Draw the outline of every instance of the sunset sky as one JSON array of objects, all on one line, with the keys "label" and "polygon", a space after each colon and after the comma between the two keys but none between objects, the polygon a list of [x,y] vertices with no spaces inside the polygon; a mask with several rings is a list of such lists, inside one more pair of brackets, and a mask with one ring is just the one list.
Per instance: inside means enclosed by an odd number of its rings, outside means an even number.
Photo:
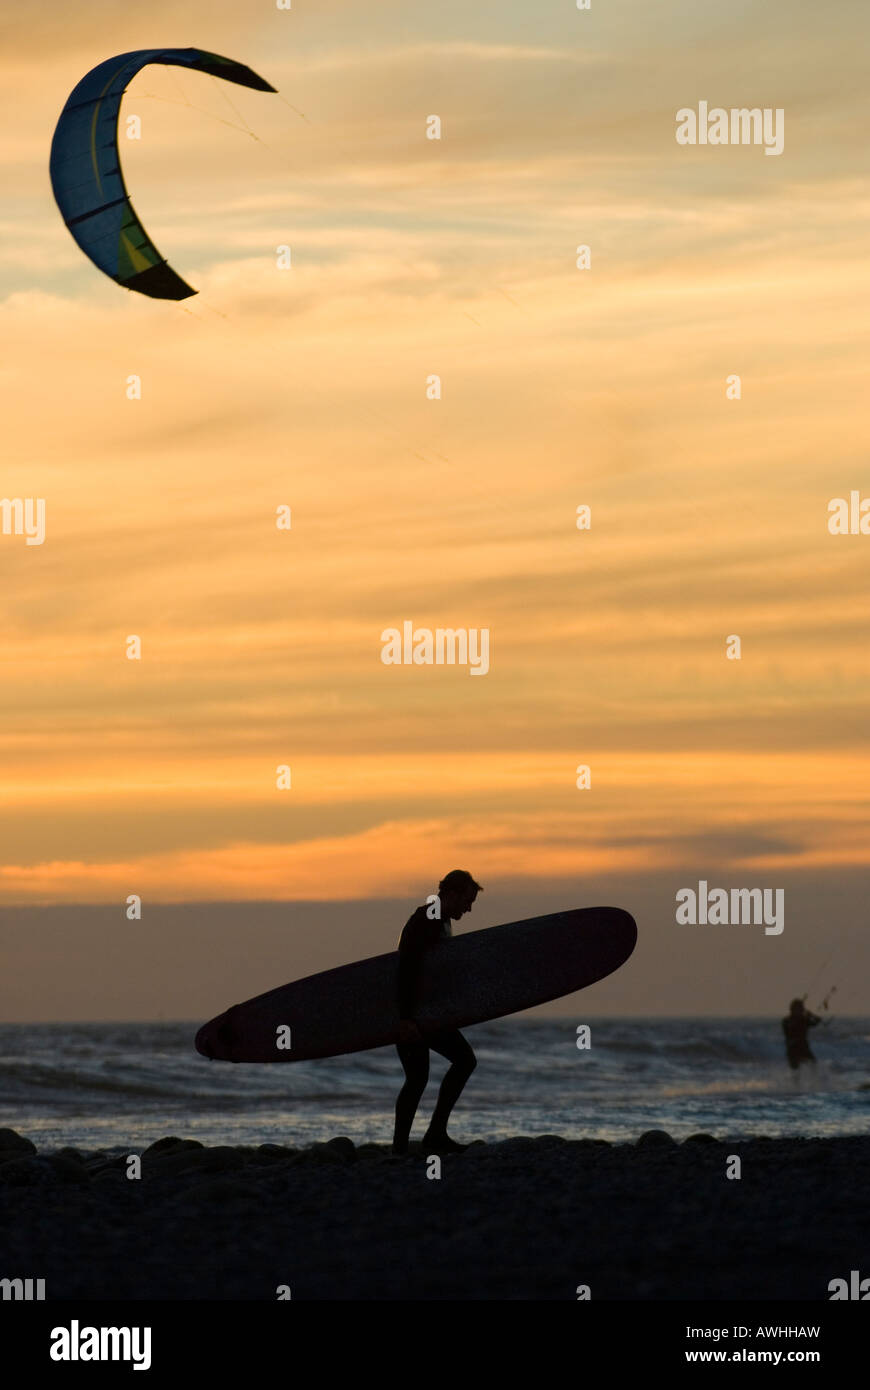
[{"label": "sunset sky", "polygon": [[[0,933],[8,963],[0,1000],[3,1018],[196,1016],[305,972],[392,948],[405,917],[449,867],[468,867],[487,888],[469,927],[602,900],[630,908],[642,932],[635,960],[596,997],[611,1009],[680,1013],[779,1010],[835,946],[856,982],[867,978],[869,536],[830,536],[828,500],[870,490],[867,458],[868,10],[856,3],[663,4],[420,4],[172,2],[135,7],[81,0],[75,6],[19,7],[1,18],[0,386],[5,432],[0,496],[45,498],[45,544],[0,534],[2,843]],[[63,225],[47,179],[50,136],[71,87],[103,58],[156,45],[204,47],[249,65],[279,90],[265,95],[180,69],[152,66],[134,79],[121,110],[142,117],[142,140],[119,142],[130,197],[157,247],[200,294],[178,305],[128,293],[92,267]],[[786,932],[774,941],[743,927],[701,937],[673,923],[675,892],[699,881],[786,888]],[[676,144],[675,112],[699,103],[784,108],[785,151]],[[383,665],[380,633],[407,620],[420,627],[489,628],[491,670]],[[111,938],[145,929],[152,908],[156,934],[134,969],[121,951],[103,994],[93,984]],[[276,912],[223,904],[294,903],[280,950]],[[144,902],[142,924],[126,923],[124,901],[135,892]],[[742,400],[725,399],[728,374],[742,377]],[[575,788],[577,765],[591,765],[592,789]],[[742,660],[725,660],[729,635],[742,637]],[[576,530],[578,505],[592,507],[591,531]],[[575,268],[578,244],[591,246],[591,270]],[[292,531],[275,528],[280,505],[292,507]],[[126,659],[128,635],[142,638],[142,660]],[[125,398],[130,375],[142,377],[142,400]],[[292,767],[292,788],[276,789],[278,765]],[[431,114],[442,118],[442,140],[425,139]],[[292,270],[276,266],[279,245],[292,246]],[[441,376],[442,400],[426,399],[430,375]]]}]

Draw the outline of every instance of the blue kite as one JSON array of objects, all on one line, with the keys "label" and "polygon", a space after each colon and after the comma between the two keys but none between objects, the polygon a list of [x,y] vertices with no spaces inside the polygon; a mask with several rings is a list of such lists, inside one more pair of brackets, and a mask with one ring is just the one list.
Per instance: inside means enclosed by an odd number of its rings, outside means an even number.
[{"label": "blue kite", "polygon": [[181,300],[197,293],[167,263],[147,235],[133,207],[121,172],[118,142],[118,119],[122,97],[129,83],[143,67],[153,63],[191,68],[259,91],[276,92],[275,88],[245,65],[207,51],[194,48],[138,50],[116,56],[96,66],[73,89],[63,109],[52,139],[50,174],[54,196],[64,220],[77,244],[101,271],[126,288],[159,299]]}]

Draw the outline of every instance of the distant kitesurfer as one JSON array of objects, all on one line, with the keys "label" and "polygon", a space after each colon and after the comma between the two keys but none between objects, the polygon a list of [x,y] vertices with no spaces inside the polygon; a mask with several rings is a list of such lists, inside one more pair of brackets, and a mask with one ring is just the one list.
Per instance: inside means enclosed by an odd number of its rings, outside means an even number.
[{"label": "distant kitesurfer", "polygon": [[796,1071],[803,1062],[817,1062],[809,1046],[808,1039],[808,1030],[821,1022],[820,1018],[805,1009],[802,1000],[796,999],[791,1002],[789,1014],[781,1021],[786,1044],[786,1053],[789,1066]]},{"label": "distant kitesurfer", "polygon": [[428,1080],[430,1047],[446,1058],[451,1064],[442,1081],[435,1109],[423,1140],[424,1152],[443,1154],[462,1151],[467,1146],[456,1143],[447,1135],[447,1123],[451,1112],[476,1065],[475,1053],[458,1029],[422,1032],[414,1018],[423,956],[427,948],[451,935],[451,924],[470,911],[481,888],[466,870],[452,870],[440,881],[437,897],[428,904],[418,907],[404,927],[399,944],[397,999],[400,1022],[400,1038],[397,1049],[405,1074],[405,1080],[396,1102],[395,1126],[392,1150],[394,1154],[407,1154],[411,1126]]}]

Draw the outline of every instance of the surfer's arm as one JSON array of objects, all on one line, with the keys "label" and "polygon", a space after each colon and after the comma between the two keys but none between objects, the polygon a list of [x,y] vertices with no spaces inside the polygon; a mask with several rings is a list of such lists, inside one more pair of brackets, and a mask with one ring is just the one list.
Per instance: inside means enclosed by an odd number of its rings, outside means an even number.
[{"label": "surfer's arm", "polygon": [[398,950],[399,959],[397,987],[397,1001],[400,1020],[413,1021],[423,954],[433,935],[432,925],[425,916],[425,909],[418,909],[411,917],[403,930]]},{"label": "surfer's arm", "polygon": [[806,1016],[807,1023],[809,1027],[815,1026],[821,1023],[821,1019],[817,1016],[807,1011]]}]

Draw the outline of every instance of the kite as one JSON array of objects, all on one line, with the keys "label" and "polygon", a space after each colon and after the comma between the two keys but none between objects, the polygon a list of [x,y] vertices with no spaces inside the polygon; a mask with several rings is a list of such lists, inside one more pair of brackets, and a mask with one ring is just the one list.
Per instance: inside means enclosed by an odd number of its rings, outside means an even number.
[{"label": "kite", "polygon": [[180,300],[198,293],[171,268],[148,237],[132,205],[121,170],[118,143],[118,118],[122,97],[131,80],[149,63],[188,67],[259,91],[276,92],[275,88],[243,64],[207,51],[194,48],[142,49],[122,54],[97,65],[73,89],[62,111],[53,136],[50,159],[50,175],[54,196],[67,228],[81,249],[100,270],[125,288],[159,299]]}]

